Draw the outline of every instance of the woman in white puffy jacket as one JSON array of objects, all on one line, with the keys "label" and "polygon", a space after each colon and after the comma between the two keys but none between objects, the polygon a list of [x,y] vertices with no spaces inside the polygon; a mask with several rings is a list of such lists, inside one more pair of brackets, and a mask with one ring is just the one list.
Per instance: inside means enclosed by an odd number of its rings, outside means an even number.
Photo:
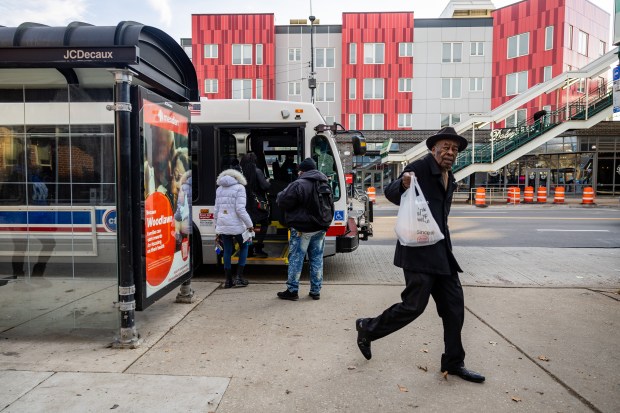
[{"label": "woman in white puffy jacket", "polygon": [[[217,185],[214,216],[216,236],[222,241],[224,253],[224,266],[226,278],[225,288],[238,287],[244,287],[248,285],[248,281],[242,277],[248,251],[248,245],[243,240],[242,234],[247,230],[253,231],[253,223],[246,209],[246,195],[245,186],[247,182],[242,173],[233,169],[228,169],[221,172],[216,181]],[[233,243],[236,240],[240,248],[236,279],[232,280],[231,258],[233,251]]]}]

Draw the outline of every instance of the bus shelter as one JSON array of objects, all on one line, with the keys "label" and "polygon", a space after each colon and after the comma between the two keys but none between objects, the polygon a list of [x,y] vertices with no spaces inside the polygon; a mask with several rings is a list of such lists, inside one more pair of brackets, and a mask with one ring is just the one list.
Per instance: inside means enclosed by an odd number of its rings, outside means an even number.
[{"label": "bus shelter", "polygon": [[[59,329],[108,328],[118,332],[115,344],[120,347],[134,347],[139,344],[134,311],[143,309],[179,285],[188,286],[191,275],[191,214],[191,174],[188,102],[199,100],[195,69],[185,51],[169,36],[159,29],[134,22],[122,22],[115,26],[96,26],[74,21],[66,27],[51,27],[34,23],[25,23],[17,27],[0,27],[0,195],[3,201],[0,207],[0,302],[3,308],[0,331],[6,331],[53,313],[59,316],[46,319]],[[175,180],[172,164],[183,160],[186,170]],[[190,188],[187,194],[180,188]]]}]

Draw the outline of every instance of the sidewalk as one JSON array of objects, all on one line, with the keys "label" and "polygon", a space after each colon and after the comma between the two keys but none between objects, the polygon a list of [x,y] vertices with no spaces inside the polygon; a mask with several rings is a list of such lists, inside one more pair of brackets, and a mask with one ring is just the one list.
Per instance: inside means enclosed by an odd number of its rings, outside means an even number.
[{"label": "sidewalk", "polygon": [[109,330],[96,329],[63,335],[49,327],[56,315],[42,321],[38,334],[23,326],[0,334],[0,407],[1,412],[77,412],[128,411],[241,413],[246,412],[410,412],[483,411],[498,412],[615,412],[620,411],[620,327],[620,259],[618,249],[537,250],[537,259],[521,261],[519,271],[511,271],[511,261],[531,252],[526,249],[498,249],[489,255],[489,248],[460,248],[454,250],[467,272],[462,276],[467,310],[463,334],[467,366],[486,375],[487,381],[480,386],[449,375],[446,381],[438,370],[443,346],[441,322],[431,302],[423,316],[399,332],[373,343],[373,359],[367,362],[356,348],[354,319],[364,316],[373,316],[398,300],[403,285],[399,270],[391,265],[393,246],[362,246],[354,253],[326,260],[325,282],[320,301],[309,300],[306,274],[298,303],[276,299],[285,279],[274,282],[257,275],[250,277],[252,283],[248,288],[221,290],[218,276],[197,279],[193,284],[198,300],[192,304],[175,304],[172,293],[136,316],[143,346],[134,350],[109,349]]}]

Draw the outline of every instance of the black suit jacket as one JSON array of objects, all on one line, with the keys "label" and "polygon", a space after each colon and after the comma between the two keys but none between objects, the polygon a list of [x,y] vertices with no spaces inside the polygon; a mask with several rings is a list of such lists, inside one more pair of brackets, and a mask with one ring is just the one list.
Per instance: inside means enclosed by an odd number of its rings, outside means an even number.
[{"label": "black suit jacket", "polygon": [[[438,164],[430,153],[421,159],[415,161],[406,166],[403,172],[414,172],[433,216],[445,238],[437,243],[429,246],[415,247],[403,246],[397,241],[394,259],[394,265],[412,271],[430,274],[447,275],[462,271],[452,252],[448,223],[448,216],[450,212],[453,193],[457,186],[451,171],[449,173],[448,186],[447,191],[443,185],[441,170]],[[402,175],[383,189],[386,198],[395,204],[400,205],[401,194],[406,190],[402,187]]]}]

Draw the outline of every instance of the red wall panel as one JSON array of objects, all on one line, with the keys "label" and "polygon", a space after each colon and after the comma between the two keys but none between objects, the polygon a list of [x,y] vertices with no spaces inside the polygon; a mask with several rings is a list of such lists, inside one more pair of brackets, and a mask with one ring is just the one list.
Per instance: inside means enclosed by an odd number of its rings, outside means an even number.
[{"label": "red wall panel", "polygon": [[[398,86],[399,78],[413,78],[413,59],[409,57],[399,57],[399,42],[413,42],[413,31],[414,21],[413,12],[381,12],[377,13],[343,13],[342,32],[342,97],[342,123],[348,128],[348,114],[357,114],[357,128],[362,129],[363,114],[384,114],[384,129],[391,130],[398,129],[398,113],[411,113],[412,107],[412,92],[398,92]],[[384,79],[384,99],[380,100],[363,99],[363,89],[364,79],[379,78]],[[384,43],[384,64],[364,64],[364,43]],[[357,64],[349,64],[349,46],[352,42],[357,44]],[[350,78],[357,78],[356,93],[356,100],[349,99],[348,87]]]},{"label": "red wall panel", "polygon": [[[609,32],[609,15],[588,1],[580,0],[527,0],[498,9],[493,12],[494,24],[492,77],[492,110],[515,96],[506,96],[506,76],[511,73],[528,71],[528,88],[544,81],[544,66],[552,66],[552,78],[570,69],[576,69],[584,66],[598,57],[598,49],[600,41],[605,40]],[[548,104],[555,111],[564,106],[567,100],[566,90],[559,90],[548,94],[544,94],[522,106],[526,109],[528,118]],[[508,38],[529,31],[529,51],[528,55],[507,59]],[[576,52],[577,33],[580,29],[589,34],[589,50],[587,56]],[[553,48],[545,51],[545,30],[547,26],[554,26]],[[578,86],[574,85],[569,90],[567,99],[572,100],[582,97],[577,90]],[[566,37],[568,24],[573,25],[573,48]],[[502,121],[496,126],[504,126]]]},{"label": "red wall panel", "polygon": [[[275,99],[275,37],[274,14],[192,14],[192,58],[197,74],[201,95],[212,99],[232,98],[232,79],[252,79],[252,98],[256,97],[255,84],[256,79],[263,79],[263,99]],[[232,44],[252,44],[252,65],[232,65]],[[218,94],[204,94],[204,79],[218,79]],[[218,44],[218,58],[204,58],[204,48],[205,44]],[[263,44],[263,65],[256,65],[256,44]]]}]

